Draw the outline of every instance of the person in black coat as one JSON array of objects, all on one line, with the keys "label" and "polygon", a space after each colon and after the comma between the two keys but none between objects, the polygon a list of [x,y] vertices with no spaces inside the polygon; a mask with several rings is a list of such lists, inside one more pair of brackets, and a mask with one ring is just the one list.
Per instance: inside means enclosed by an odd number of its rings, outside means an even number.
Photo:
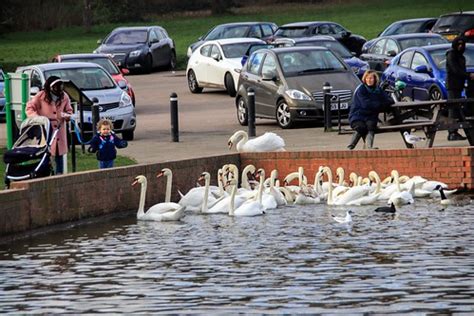
[{"label": "person in black coat", "polygon": [[[457,99],[461,98],[465,85],[466,80],[469,80],[469,85],[472,87],[474,78],[474,73],[468,73],[466,70],[466,61],[464,54],[466,42],[460,35],[453,40],[451,49],[446,52],[446,70],[447,74],[446,79],[446,83],[448,95],[448,99]],[[458,133],[457,129],[449,129],[448,141],[465,140],[466,138]],[[460,116],[459,109],[450,108],[448,114],[450,118],[459,118]]]},{"label": "person in black coat", "polygon": [[349,122],[351,127],[354,131],[350,143],[347,147],[351,150],[355,148],[360,138],[364,138],[366,140],[368,148],[372,150],[374,140],[375,132],[377,125],[379,113],[388,110],[390,105],[395,102],[379,87],[379,78],[376,72],[372,70],[367,70],[362,77],[362,84],[358,86],[354,93],[353,99],[353,103],[350,109],[349,116]]},{"label": "person in black coat", "polygon": [[90,142],[90,146],[88,151],[92,153],[96,152],[97,159],[99,160],[99,168],[102,169],[108,168],[112,168],[116,157],[117,152],[116,148],[124,148],[128,145],[127,141],[121,139],[113,132],[112,127],[113,127],[112,122],[106,119],[101,119],[97,124],[97,128],[98,132],[94,136]]}]

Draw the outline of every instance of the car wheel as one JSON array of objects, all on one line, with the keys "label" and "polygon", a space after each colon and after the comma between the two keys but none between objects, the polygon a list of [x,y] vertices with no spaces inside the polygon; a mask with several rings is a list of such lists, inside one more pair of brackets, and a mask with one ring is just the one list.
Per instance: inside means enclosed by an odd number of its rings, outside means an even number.
[{"label": "car wheel", "polygon": [[128,131],[124,131],[122,132],[122,136],[123,140],[130,141],[134,139],[134,130],[130,130]]},{"label": "car wheel", "polygon": [[442,94],[440,90],[437,86],[435,86],[430,89],[429,96],[430,100],[441,100],[442,98]]},{"label": "car wheel", "polygon": [[153,66],[153,60],[151,55],[149,53],[145,58],[144,68],[144,72],[148,74],[152,72]]},{"label": "car wheel", "polygon": [[276,111],[276,119],[279,126],[284,129],[291,128],[294,124],[294,118],[293,118],[288,105],[285,100],[282,100],[278,102],[278,103]]},{"label": "car wheel", "polygon": [[199,87],[196,77],[196,76],[193,70],[190,70],[188,73],[187,80],[188,78],[188,84],[189,90],[193,93],[201,93],[203,89],[204,88]]},{"label": "car wheel", "polygon": [[169,69],[174,70],[176,68],[177,62],[176,55],[175,51],[171,51],[170,61],[169,65]]},{"label": "car wheel", "polygon": [[227,73],[224,80],[226,89],[230,97],[234,97],[236,96],[236,92],[234,80],[231,74],[229,73]]},{"label": "car wheel", "polygon": [[237,118],[239,122],[239,124],[243,126],[247,126],[248,124],[248,114],[247,105],[244,98],[242,97],[241,96],[238,100],[237,105]]}]

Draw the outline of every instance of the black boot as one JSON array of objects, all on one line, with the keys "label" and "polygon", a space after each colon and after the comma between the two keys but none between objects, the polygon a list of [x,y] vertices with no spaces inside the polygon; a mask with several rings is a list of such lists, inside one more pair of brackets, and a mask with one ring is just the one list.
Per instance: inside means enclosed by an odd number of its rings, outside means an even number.
[{"label": "black boot", "polygon": [[374,139],[375,135],[374,131],[369,131],[366,138],[368,149],[378,149],[377,147],[373,147]]},{"label": "black boot", "polygon": [[356,130],[352,135],[350,143],[347,147],[348,149],[353,150],[356,146],[361,137],[361,136]]}]

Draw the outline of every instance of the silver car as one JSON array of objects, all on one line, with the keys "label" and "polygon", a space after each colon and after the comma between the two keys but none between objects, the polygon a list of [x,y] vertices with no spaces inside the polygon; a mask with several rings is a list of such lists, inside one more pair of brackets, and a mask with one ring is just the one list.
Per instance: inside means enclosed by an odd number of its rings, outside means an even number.
[{"label": "silver car", "polygon": [[[115,132],[120,133],[125,140],[132,140],[134,137],[134,131],[136,127],[136,116],[131,99],[127,93],[113,79],[107,71],[97,64],[81,62],[72,62],[70,63],[53,63],[25,66],[17,69],[16,73],[27,73],[30,78],[30,94],[34,95],[41,90],[46,79],[53,75],[65,80],[70,80],[91,100],[97,99],[101,118],[108,118],[113,122]],[[90,108],[85,108],[84,113],[84,131],[92,131],[92,114]]]}]

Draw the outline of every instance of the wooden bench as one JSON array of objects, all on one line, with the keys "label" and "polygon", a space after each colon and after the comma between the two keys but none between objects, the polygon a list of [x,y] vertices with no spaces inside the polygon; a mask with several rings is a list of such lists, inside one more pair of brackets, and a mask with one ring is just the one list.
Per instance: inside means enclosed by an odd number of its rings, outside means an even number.
[{"label": "wooden bench", "polygon": [[[425,134],[426,140],[425,146],[431,148],[433,145],[437,130],[464,129],[470,145],[474,146],[474,116],[467,116],[466,112],[474,112],[474,99],[455,99],[453,100],[419,101],[407,102],[400,102],[396,103],[391,106],[391,112],[392,118],[388,119],[385,118],[381,124],[377,127],[376,133],[399,132],[407,148],[413,148],[413,145],[406,142],[403,133],[406,131],[410,132],[418,130],[422,130]],[[457,119],[448,118],[443,112],[447,112],[451,108],[457,108],[461,109],[461,118]],[[343,129],[339,125],[339,134],[347,133],[349,131]],[[423,119],[418,118],[420,114],[430,116]],[[466,105],[473,109],[468,111],[463,110]]]}]

